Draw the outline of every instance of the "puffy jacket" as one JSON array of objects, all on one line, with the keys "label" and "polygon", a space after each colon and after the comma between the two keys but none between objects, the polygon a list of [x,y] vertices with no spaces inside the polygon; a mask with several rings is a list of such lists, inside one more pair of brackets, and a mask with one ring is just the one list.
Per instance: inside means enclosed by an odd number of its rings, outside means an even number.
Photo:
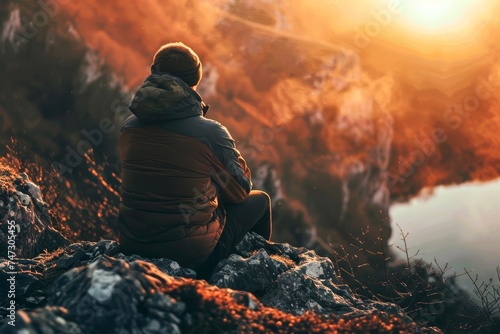
[{"label": "puffy jacket", "polygon": [[121,167],[122,184],[120,188],[122,199],[119,209],[118,226],[120,244],[123,252],[133,253],[147,257],[165,257],[177,261],[181,266],[196,268],[206,260],[217,243],[225,225],[225,213],[222,203],[241,203],[252,189],[251,173],[245,161],[235,146],[235,142],[226,128],[218,122],[204,117],[204,104],[200,95],[178,78],[165,74],[152,74],[145,81],[134,97],[129,109],[133,114],[124,121],[119,138],[119,155]]}]

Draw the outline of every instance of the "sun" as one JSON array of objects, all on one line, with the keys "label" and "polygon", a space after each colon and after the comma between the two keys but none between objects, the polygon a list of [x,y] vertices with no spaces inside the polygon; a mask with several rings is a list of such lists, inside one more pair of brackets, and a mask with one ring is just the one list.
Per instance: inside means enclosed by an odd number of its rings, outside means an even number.
[{"label": "sun", "polygon": [[484,0],[402,0],[403,9],[401,15],[407,25],[414,29],[417,29],[423,33],[431,33],[455,30],[458,31],[469,26],[473,19],[477,18],[476,9],[484,5]]}]

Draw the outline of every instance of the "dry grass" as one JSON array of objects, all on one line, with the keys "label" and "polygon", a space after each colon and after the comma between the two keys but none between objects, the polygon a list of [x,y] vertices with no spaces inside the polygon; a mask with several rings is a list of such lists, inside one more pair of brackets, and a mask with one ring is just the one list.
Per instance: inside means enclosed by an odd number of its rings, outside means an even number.
[{"label": "dry grass", "polygon": [[6,165],[2,158],[0,158],[0,192],[3,193],[11,193],[15,191],[15,189],[13,185],[13,182],[16,178],[16,174],[14,170],[10,166]]},{"label": "dry grass", "polygon": [[4,179],[6,186],[22,172],[27,173],[31,181],[40,186],[43,200],[48,204],[50,216],[54,227],[62,233],[65,237],[74,242],[85,240],[96,241],[102,238],[109,239],[116,239],[114,227],[118,213],[118,205],[120,201],[120,196],[117,190],[120,182],[117,171],[113,170],[111,165],[98,165],[91,155],[85,155],[84,160],[75,172],[75,175],[68,175],[64,178],[60,179],[52,167],[50,160],[45,160],[30,150],[29,146],[13,138],[4,155],[0,157],[0,165],[6,170]]}]

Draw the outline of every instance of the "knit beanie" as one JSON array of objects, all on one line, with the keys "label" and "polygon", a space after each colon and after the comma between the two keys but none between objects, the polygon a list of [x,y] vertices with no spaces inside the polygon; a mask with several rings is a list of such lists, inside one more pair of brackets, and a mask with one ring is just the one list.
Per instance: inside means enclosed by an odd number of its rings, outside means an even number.
[{"label": "knit beanie", "polygon": [[153,59],[153,62],[151,66],[151,73],[155,74],[166,73],[178,77],[191,87],[197,86],[202,77],[202,65],[197,54],[190,48],[181,42],[177,42],[164,45],[157,51]]}]

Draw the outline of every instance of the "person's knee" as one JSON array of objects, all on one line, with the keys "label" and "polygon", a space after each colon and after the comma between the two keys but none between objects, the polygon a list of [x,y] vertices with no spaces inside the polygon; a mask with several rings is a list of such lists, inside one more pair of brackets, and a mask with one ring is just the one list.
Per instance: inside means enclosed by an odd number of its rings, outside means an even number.
[{"label": "person's knee", "polygon": [[260,190],[252,190],[253,196],[255,196],[261,204],[259,204],[267,208],[270,208],[272,205],[270,196],[265,192]]}]

